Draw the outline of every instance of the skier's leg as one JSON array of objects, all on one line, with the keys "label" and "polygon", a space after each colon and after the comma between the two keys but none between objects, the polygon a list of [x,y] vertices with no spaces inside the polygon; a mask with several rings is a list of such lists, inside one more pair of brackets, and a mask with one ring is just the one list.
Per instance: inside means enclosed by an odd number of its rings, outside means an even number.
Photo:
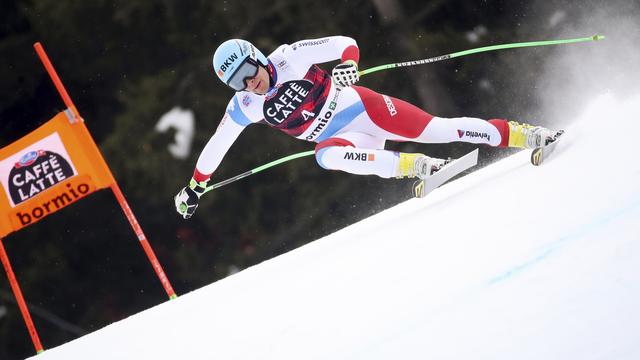
[{"label": "skier's leg", "polygon": [[533,148],[546,145],[547,141],[555,138],[558,132],[547,129],[543,127],[530,125],[513,121],[508,121],[501,119],[494,119],[487,121],[481,119],[464,117],[465,118],[444,118],[434,117],[424,131],[415,141],[434,143],[446,143],[456,141],[462,141],[472,143],[501,147]]},{"label": "skier's leg", "polygon": [[368,134],[355,132],[343,132],[338,135],[318,143],[316,147],[316,160],[321,167],[331,170],[338,170],[361,175],[375,175],[385,178],[408,176],[424,178],[430,175],[444,164],[444,160],[429,157],[419,154],[402,153],[383,149],[385,139],[377,138]]},{"label": "skier's leg", "polygon": [[509,133],[507,121],[500,119],[494,119],[487,121],[478,118],[466,117],[448,118],[434,117],[420,135],[416,137],[414,141],[425,143],[447,143],[459,141],[477,144],[485,144],[491,146],[506,146],[508,143]]},{"label": "skier's leg", "polygon": [[508,136],[508,132],[501,131],[507,123],[505,120],[496,119],[489,121],[470,117],[448,118],[435,117],[419,108],[405,101],[395,98],[380,94],[367,88],[357,86],[353,86],[363,102],[368,116],[374,124],[390,134],[388,138],[405,141],[412,141],[424,143],[447,143],[457,141],[486,144],[499,147],[505,134]]},{"label": "skier's leg", "polygon": [[367,88],[359,86],[351,86],[357,93],[364,106],[369,119],[379,128],[389,133],[389,138],[394,137],[400,139],[412,140],[418,137],[424,130],[433,118],[432,115],[409,103],[398,99],[381,94]]},{"label": "skier's leg", "polygon": [[340,170],[355,174],[364,175],[377,175],[384,178],[389,178],[394,176],[394,170],[397,165],[399,157],[396,152],[381,150],[384,146],[384,139],[379,139],[367,134],[351,132],[346,132],[318,143],[315,148],[317,162],[322,167],[329,170]]},{"label": "skier's leg", "polygon": [[530,148],[540,146],[546,139],[554,137],[556,132],[543,128],[501,119],[492,119],[488,121],[482,119],[470,117],[446,118],[436,117],[405,101],[384,95],[363,87],[353,86],[365,107],[366,112],[371,121],[387,134],[382,136],[390,140],[411,141],[423,143],[446,143],[458,141],[502,147],[523,147]]}]

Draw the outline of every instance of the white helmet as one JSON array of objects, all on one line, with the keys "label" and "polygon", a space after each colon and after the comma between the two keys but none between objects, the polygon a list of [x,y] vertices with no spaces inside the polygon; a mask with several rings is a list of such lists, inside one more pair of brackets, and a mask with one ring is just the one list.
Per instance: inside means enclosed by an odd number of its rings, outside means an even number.
[{"label": "white helmet", "polygon": [[219,79],[236,91],[243,91],[246,87],[245,80],[256,76],[260,65],[267,67],[268,61],[265,55],[248,41],[239,39],[233,39],[223,42],[216,50],[213,57],[213,67]]}]

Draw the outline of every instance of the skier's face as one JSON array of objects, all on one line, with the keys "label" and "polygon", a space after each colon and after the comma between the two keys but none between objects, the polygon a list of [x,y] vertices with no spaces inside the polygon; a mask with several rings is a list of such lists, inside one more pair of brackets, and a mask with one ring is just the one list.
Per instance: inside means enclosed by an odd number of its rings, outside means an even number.
[{"label": "skier's face", "polygon": [[247,87],[246,90],[260,95],[266,94],[269,88],[269,76],[267,70],[263,66],[259,66],[258,72],[256,76],[252,78],[247,79],[246,82]]}]

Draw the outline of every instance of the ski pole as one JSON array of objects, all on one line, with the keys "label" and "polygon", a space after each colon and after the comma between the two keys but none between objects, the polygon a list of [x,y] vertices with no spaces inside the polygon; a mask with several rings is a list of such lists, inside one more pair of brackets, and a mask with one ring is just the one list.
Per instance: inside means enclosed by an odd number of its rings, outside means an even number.
[{"label": "ski pole", "polygon": [[571,39],[528,42],[513,43],[481,47],[430,58],[419,60],[404,62],[381,65],[360,71],[359,72],[360,77],[374,72],[400,67],[405,67],[426,64],[463,56],[484,52],[514,48],[531,47],[566,44],[590,41],[596,41],[605,39],[605,36],[601,35],[593,35],[595,36]]},{"label": "ski pole", "polygon": [[294,154],[278,159],[258,167],[235,176],[230,178],[211,185],[205,188],[203,194],[215,189],[249,176],[256,173],[283,163],[292,160],[302,157],[313,155],[316,151],[311,150]]}]

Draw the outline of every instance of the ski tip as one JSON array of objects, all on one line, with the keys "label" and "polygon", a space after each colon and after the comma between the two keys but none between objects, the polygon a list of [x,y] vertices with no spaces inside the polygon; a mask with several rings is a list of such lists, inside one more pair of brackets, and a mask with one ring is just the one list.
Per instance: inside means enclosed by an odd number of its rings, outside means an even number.
[{"label": "ski tip", "polygon": [[597,35],[597,34],[592,37],[592,39],[595,41],[604,40],[606,37],[603,35]]},{"label": "ski tip", "polygon": [[417,180],[413,185],[413,190],[414,194],[413,194],[415,198],[422,198],[426,196],[425,189],[425,181],[423,180]]},{"label": "ski tip", "polygon": [[531,156],[530,161],[532,165],[537,166],[538,166],[541,164],[542,156],[542,148],[537,148],[536,150],[535,148],[531,154]]},{"label": "ski tip", "polygon": [[[549,153],[553,151],[553,149],[562,135],[564,134],[565,130],[558,130],[553,140],[545,145],[546,146],[536,148],[532,151],[530,160],[533,166],[537,166],[541,165],[545,157]],[[546,155],[545,153],[546,150]]]}]

